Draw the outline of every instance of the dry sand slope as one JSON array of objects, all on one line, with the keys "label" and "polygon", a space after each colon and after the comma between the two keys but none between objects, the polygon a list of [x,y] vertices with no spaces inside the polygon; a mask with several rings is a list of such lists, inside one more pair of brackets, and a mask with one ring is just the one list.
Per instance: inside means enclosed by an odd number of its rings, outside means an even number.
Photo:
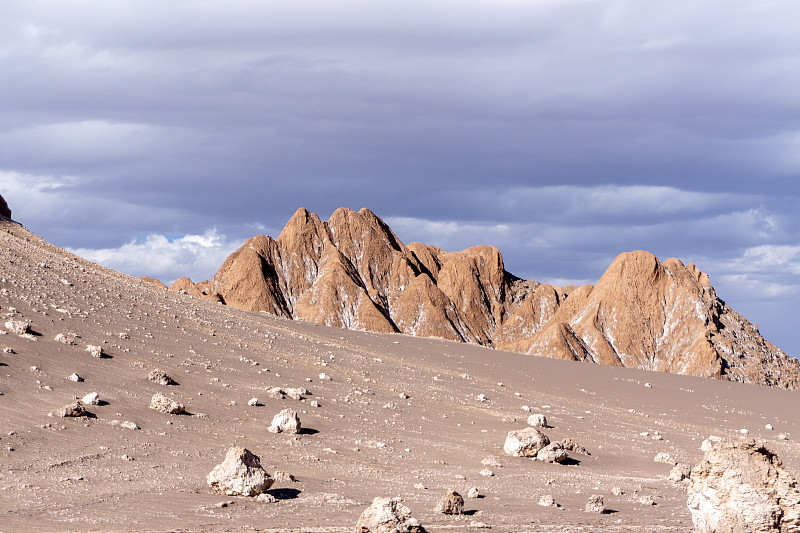
[{"label": "dry sand slope", "polygon": [[[692,531],[684,486],[667,480],[671,465],[653,461],[660,451],[693,465],[701,459],[700,442],[708,435],[735,437],[742,428],[767,441],[791,471],[800,472],[798,393],[727,382],[523,356],[453,342],[335,329],[239,310],[161,289],[70,255],[11,222],[0,222],[0,314],[3,320],[30,320],[32,339],[9,333],[0,336],[0,531],[351,531],[362,511],[375,496],[400,496],[428,531],[478,531],[480,522],[497,531]],[[232,444],[250,448],[268,471],[289,471],[297,481],[279,481],[270,489],[277,503],[215,495],[204,480]],[[551,428],[543,430],[553,440],[570,437],[591,451],[591,457],[571,453],[572,463],[561,466],[502,454],[506,432],[527,426],[524,406],[547,415]],[[476,486],[483,498],[466,498],[466,516],[445,516],[432,509],[449,488],[464,493]],[[104,403],[88,407],[94,418],[55,418],[47,414],[95,390]],[[298,411],[305,430],[297,436],[266,431],[274,415],[288,406]],[[159,391],[186,405],[187,415],[167,415],[148,408],[151,396]],[[270,398],[265,387],[307,387],[304,400]],[[588,514],[582,510],[591,494],[603,494],[610,514]],[[150,382],[147,375],[159,367],[179,383],[170,387]],[[540,496],[550,494],[561,507],[537,506]],[[85,345],[101,345],[107,357],[92,358]],[[54,340],[59,333],[75,338],[75,346]],[[140,429],[126,429],[114,421],[133,421]],[[494,467],[481,464],[489,456],[497,456]],[[69,381],[72,372],[85,381]],[[247,405],[256,396],[260,405]]]}]

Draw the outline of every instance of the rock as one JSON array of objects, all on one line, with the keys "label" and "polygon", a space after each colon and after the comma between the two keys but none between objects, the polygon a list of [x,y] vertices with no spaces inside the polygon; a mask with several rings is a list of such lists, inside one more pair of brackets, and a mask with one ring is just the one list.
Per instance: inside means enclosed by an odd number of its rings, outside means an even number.
[{"label": "rock", "polygon": [[697,533],[728,532],[765,532],[800,531],[800,490],[795,479],[783,466],[779,458],[762,444],[749,440],[734,442],[724,441],[716,443],[706,452],[702,461],[692,469],[688,489],[688,507]]},{"label": "rock", "polygon": [[284,399],[286,393],[279,387],[269,387],[265,389],[266,393],[270,398],[277,399]]},{"label": "rock", "polygon": [[425,529],[420,525],[419,521],[412,517],[410,509],[404,505],[400,497],[390,498],[376,497],[368,508],[362,513],[357,522],[355,528],[355,533],[425,533]]},{"label": "rock", "polygon": [[236,446],[229,449],[223,462],[215,467],[207,476],[207,483],[215,492],[233,496],[254,496],[263,493],[272,486],[273,481],[269,474],[262,468],[259,457],[242,447]]},{"label": "rock", "polygon": [[542,414],[532,414],[528,416],[527,421],[528,425],[534,427],[538,427],[547,428],[548,426],[546,417]]},{"label": "rock", "polygon": [[168,386],[172,386],[177,384],[165,371],[158,369],[154,369],[149,373],[148,378],[149,381],[160,385]]},{"label": "rock", "polygon": [[69,376],[68,377],[67,379],[74,382],[83,382],[84,380],[83,378],[76,373],[74,373]]},{"label": "rock", "polygon": [[568,437],[561,440],[560,443],[565,450],[570,451],[591,457],[591,453],[571,438]]},{"label": "rock", "polygon": [[612,494],[616,496],[620,496],[625,494],[625,492],[619,487],[613,487],[612,490]]},{"label": "rock", "polygon": [[157,393],[152,396],[149,407],[163,413],[170,414],[180,414],[185,412],[185,408],[184,405],[177,402],[161,393]]},{"label": "rock", "polygon": [[599,513],[601,514],[606,512],[604,504],[603,496],[594,494],[589,499],[585,507],[584,511],[590,513]]},{"label": "rock", "polygon": [[561,442],[553,442],[541,449],[536,455],[535,459],[539,461],[554,463],[562,463],[567,460],[568,456],[567,452]]},{"label": "rock", "polygon": [[48,415],[62,418],[69,417],[80,417],[87,416],[88,412],[82,402],[77,400]]},{"label": "rock", "polygon": [[766,430],[770,430],[770,431],[774,430],[774,426],[771,424],[766,424],[765,427]]},{"label": "rock", "polygon": [[479,498],[480,496],[479,490],[477,487],[473,487],[469,489],[467,496],[469,498]]},{"label": "rock", "polygon": [[292,483],[297,481],[295,477],[291,473],[283,471],[277,471],[273,473],[273,478],[275,482],[288,483]]},{"label": "rock", "polygon": [[711,436],[701,442],[701,451],[706,452],[710,450],[715,443],[721,442],[721,438],[717,436]]},{"label": "rock", "polygon": [[140,428],[138,425],[133,422],[129,421],[124,421],[119,425],[122,427],[126,429],[135,430],[139,430]]},{"label": "rock", "polygon": [[279,433],[284,432],[292,434],[295,434],[299,432],[301,428],[300,420],[298,415],[294,410],[286,408],[274,416],[272,423],[268,430],[273,433]]},{"label": "rock", "polygon": [[654,462],[657,462],[669,464],[676,464],[676,462],[670,454],[666,452],[659,452],[654,458]]},{"label": "rock", "polygon": [[73,345],[77,344],[77,343],[74,337],[66,335],[62,333],[58,333],[54,338],[54,340],[63,344],[69,345]]},{"label": "rock", "polygon": [[257,496],[256,495],[256,500],[261,503],[274,503],[278,501],[273,495],[266,493],[262,493]]},{"label": "rock", "polygon": [[283,390],[283,393],[290,398],[296,400],[302,400],[304,395],[309,393],[307,389],[301,387],[299,388],[287,388]]},{"label": "rock", "polygon": [[542,495],[538,501],[538,505],[542,506],[551,507],[557,507],[557,505],[552,495]]},{"label": "rock", "polygon": [[11,211],[5,199],[0,194],[0,216],[4,217],[8,219],[11,219]]},{"label": "rock", "polygon": [[652,496],[647,495],[649,496],[644,496],[640,498],[639,499],[639,503],[643,505],[653,506],[657,504],[656,503]]},{"label": "rock", "polygon": [[5,328],[10,332],[19,335],[29,334],[30,330],[30,323],[26,321],[17,321],[11,320],[6,322],[5,323]]},{"label": "rock", "polygon": [[487,468],[485,468],[480,470],[480,475],[486,477],[490,477],[494,476],[494,472],[491,470]]},{"label": "rock", "polygon": [[459,493],[452,489],[446,493],[438,503],[434,511],[437,512],[450,515],[459,515],[463,513],[464,501],[463,497]]},{"label": "rock", "polygon": [[550,443],[549,438],[537,429],[530,427],[519,430],[509,432],[504,444],[504,452],[509,455],[524,457],[535,457],[539,451]]},{"label": "rock", "polygon": [[501,467],[501,464],[498,456],[489,456],[480,461],[483,466]]},{"label": "rock", "polygon": [[256,397],[252,398],[247,402],[248,406],[258,406],[259,401],[258,398],[254,398]]},{"label": "rock", "polygon": [[85,395],[81,400],[85,405],[98,405],[100,401],[99,394],[96,392],[92,392]]},{"label": "rock", "polygon": [[678,463],[671,471],[668,477],[669,480],[677,483],[689,478],[690,476],[691,468],[689,465],[682,463]]},{"label": "rock", "polygon": [[85,351],[89,352],[92,356],[93,357],[98,358],[102,358],[105,354],[102,348],[102,346],[87,345]]}]

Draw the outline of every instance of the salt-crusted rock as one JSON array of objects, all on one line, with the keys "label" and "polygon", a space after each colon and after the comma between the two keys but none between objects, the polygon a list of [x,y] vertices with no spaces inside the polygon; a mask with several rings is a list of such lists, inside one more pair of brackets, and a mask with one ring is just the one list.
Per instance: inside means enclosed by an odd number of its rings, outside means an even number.
[{"label": "salt-crusted rock", "polygon": [[257,496],[256,495],[256,500],[261,503],[274,503],[278,501],[273,495],[266,493],[262,493]]},{"label": "salt-crusted rock", "polygon": [[706,452],[702,461],[692,469],[688,489],[688,504],[697,533],[767,532],[800,531],[800,491],[796,479],[783,467],[779,458],[762,444],[751,440],[735,442],[723,441],[715,444]]},{"label": "salt-crusted rock", "polygon": [[84,380],[83,378],[76,373],[74,373],[69,376],[68,377],[67,379],[74,382],[83,382]]},{"label": "salt-crusted rock", "polygon": [[101,358],[105,355],[103,351],[102,346],[87,345],[85,351],[89,352],[92,356],[93,357],[97,358]]},{"label": "salt-crusted rock", "polygon": [[463,513],[464,501],[463,497],[456,491],[451,488],[442,498],[438,503],[434,511],[437,512],[450,515],[459,515]]},{"label": "salt-crusted rock", "polygon": [[494,472],[490,469],[489,468],[485,468],[480,470],[479,474],[482,476],[487,477],[492,477],[494,476]]},{"label": "salt-crusted rock", "polygon": [[552,442],[540,450],[536,455],[535,460],[552,463],[563,463],[569,457],[561,442]]},{"label": "salt-crusted rock", "polygon": [[688,465],[683,463],[679,463],[673,468],[668,476],[668,479],[674,482],[680,482],[690,477],[691,467]]},{"label": "salt-crusted rock", "polygon": [[295,400],[301,400],[305,394],[309,394],[308,390],[302,387],[296,388],[289,388],[283,389],[283,393],[287,396]]},{"label": "salt-crusted rock", "polygon": [[419,521],[412,517],[410,509],[402,504],[401,498],[388,498],[376,497],[368,508],[362,513],[357,522],[355,528],[355,533],[425,533],[425,529],[420,525]]},{"label": "salt-crusted rock", "polygon": [[109,423],[114,426],[118,426],[127,429],[133,430],[137,430],[142,429],[138,425],[130,421],[113,420]]},{"label": "salt-crusted rock", "polygon": [[82,402],[77,400],[48,415],[62,418],[69,417],[78,417],[87,416],[88,414]]},{"label": "salt-crusted rock", "polygon": [[5,322],[5,328],[12,333],[19,335],[23,335],[30,332],[30,323],[26,321],[17,321],[12,320]]},{"label": "salt-crusted rock", "polygon": [[603,496],[594,494],[589,499],[585,507],[584,511],[592,513],[605,513],[605,510]]},{"label": "salt-crusted rock", "polygon": [[274,482],[289,483],[296,482],[296,479],[291,473],[283,471],[276,471],[273,475]]},{"label": "salt-crusted rock", "polygon": [[537,413],[539,414],[532,414],[528,416],[527,421],[528,425],[534,427],[539,427],[546,428],[548,427],[547,420],[544,414]]},{"label": "salt-crusted rock", "polygon": [[165,371],[158,369],[153,369],[148,376],[148,380],[161,385],[168,386],[176,385],[176,383]]},{"label": "salt-crusted rock", "polygon": [[569,437],[566,437],[559,442],[565,450],[570,451],[589,456],[592,454],[585,448]]},{"label": "salt-crusted rock", "polygon": [[550,443],[549,438],[537,429],[530,427],[519,430],[509,432],[504,444],[504,451],[507,455],[526,457],[535,457],[539,451]]},{"label": "salt-crusted rock", "polygon": [[155,393],[151,399],[149,407],[163,413],[172,414],[177,414],[184,413],[185,409],[184,405],[177,402],[161,393]]},{"label": "salt-crusted rock", "polygon": [[702,441],[701,446],[701,451],[708,452],[712,448],[714,444],[722,441],[721,437],[715,436],[710,436]]},{"label": "salt-crusted rock", "polygon": [[215,467],[207,476],[207,483],[215,492],[228,495],[245,496],[255,496],[268,490],[273,483],[272,478],[261,466],[259,457],[242,447],[236,446],[229,449],[223,462]]},{"label": "salt-crusted rock", "polygon": [[254,397],[255,398],[251,398],[247,403],[248,403],[248,406],[258,406],[259,402],[258,398]]},{"label": "salt-crusted rock", "polygon": [[301,428],[300,420],[298,415],[294,410],[286,408],[274,416],[272,423],[268,430],[273,433],[279,433],[283,432],[290,433],[298,433]]},{"label": "salt-crusted rock", "polygon": [[480,493],[478,488],[477,487],[473,487],[469,489],[468,494],[467,493],[468,498],[476,498],[480,497]]},{"label": "salt-crusted rock", "polygon": [[485,466],[499,467],[503,466],[501,464],[498,456],[489,456],[481,460],[481,464]]},{"label": "salt-crusted rock", "polygon": [[268,396],[274,399],[283,399],[285,396],[285,392],[279,387],[269,387],[265,390]]},{"label": "salt-crusted rock", "polygon": [[88,405],[98,405],[100,401],[99,393],[95,392],[92,392],[85,395],[81,400],[83,404]]}]

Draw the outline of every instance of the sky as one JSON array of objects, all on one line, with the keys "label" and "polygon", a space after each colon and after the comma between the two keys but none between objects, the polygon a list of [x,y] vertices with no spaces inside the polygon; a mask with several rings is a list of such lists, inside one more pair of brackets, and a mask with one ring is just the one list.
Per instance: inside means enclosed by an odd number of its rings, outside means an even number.
[{"label": "sky", "polygon": [[196,281],[210,278],[228,254],[254,233],[276,235],[301,205],[327,219],[336,207],[370,208],[387,222],[403,242],[423,241],[452,251],[478,244],[494,244],[503,252],[506,269],[520,277],[558,284],[595,283],[618,253],[640,249],[694,263],[709,275],[719,297],[759,326],[765,337],[792,355],[800,356],[797,309],[800,289],[800,4],[795,1],[507,0],[303,0],[295,2],[227,0],[5,0],[0,21],[0,190],[19,222],[55,244],[132,275],[150,275],[168,283],[186,274]]}]

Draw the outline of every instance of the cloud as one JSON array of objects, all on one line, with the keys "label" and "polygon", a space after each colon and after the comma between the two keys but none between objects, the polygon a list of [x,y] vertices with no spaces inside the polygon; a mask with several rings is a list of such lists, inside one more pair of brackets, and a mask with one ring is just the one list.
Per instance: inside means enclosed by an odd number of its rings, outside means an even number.
[{"label": "cloud", "polygon": [[224,261],[241,243],[230,242],[224,235],[220,235],[216,229],[210,229],[201,235],[186,235],[175,238],[157,234],[151,234],[142,239],[132,241],[115,248],[91,249],[87,248],[69,249],[70,252],[116,270],[136,276],[150,276],[170,284],[180,277],[189,276],[196,282],[211,278]]}]

